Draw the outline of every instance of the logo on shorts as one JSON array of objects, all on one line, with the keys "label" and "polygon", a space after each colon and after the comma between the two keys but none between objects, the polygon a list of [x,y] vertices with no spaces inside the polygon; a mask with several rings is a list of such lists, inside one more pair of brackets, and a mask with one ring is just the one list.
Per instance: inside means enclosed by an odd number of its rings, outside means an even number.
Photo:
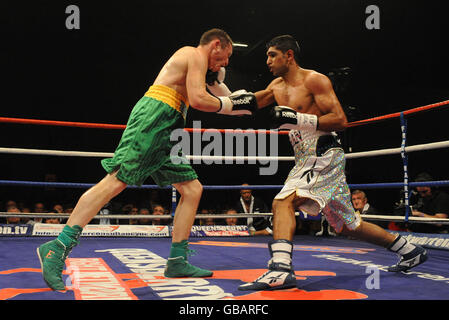
[{"label": "logo on shorts", "polygon": [[295,145],[300,143],[302,139],[301,134],[298,130],[291,130],[289,133],[289,137],[291,145],[294,147]]},{"label": "logo on shorts", "polygon": [[313,178],[315,174],[314,175],[314,170],[316,163],[317,160],[315,160],[311,168],[307,170],[301,175],[300,179],[301,179],[305,176],[306,176],[307,184],[311,183],[310,182]]}]

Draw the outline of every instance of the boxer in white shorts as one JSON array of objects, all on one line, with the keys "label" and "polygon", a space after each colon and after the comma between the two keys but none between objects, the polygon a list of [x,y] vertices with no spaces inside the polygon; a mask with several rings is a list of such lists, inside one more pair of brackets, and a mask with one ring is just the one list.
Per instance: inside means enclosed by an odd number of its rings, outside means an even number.
[{"label": "boxer in white shorts", "polygon": [[384,247],[400,256],[399,262],[388,270],[394,272],[405,271],[422,263],[427,259],[426,251],[422,248],[409,243],[404,237],[393,235],[376,225],[363,221],[360,216],[355,214],[344,172],[345,160],[343,151],[334,132],[344,130],[347,124],[346,117],[329,79],[318,72],[301,68],[298,63],[299,45],[293,37],[285,35],[273,38],[267,45],[267,66],[276,77],[266,89],[256,93],[258,107],[262,108],[274,104],[278,104],[270,112],[270,123],[272,128],[290,129],[290,138],[295,154],[295,165],[286,180],[285,185],[273,201],[273,240],[269,244],[270,259],[268,263],[268,271],[254,281],[240,286],[239,290],[269,290],[296,287],[297,283],[292,264],[293,238],[296,225],[295,210],[299,209],[311,215],[323,214],[336,231]]},{"label": "boxer in white shorts", "polygon": [[313,134],[308,134],[303,138],[299,130],[290,130],[289,137],[295,153],[295,165],[291,170],[282,189],[275,197],[276,200],[283,200],[294,193],[298,198],[303,199],[297,208],[308,215],[315,216],[322,212],[337,232],[341,232],[345,224],[349,230],[354,230],[360,225],[361,219],[352,207],[350,193],[346,180],[344,172],[345,162],[344,153],[338,140],[335,132],[329,133],[330,132],[317,131]]}]

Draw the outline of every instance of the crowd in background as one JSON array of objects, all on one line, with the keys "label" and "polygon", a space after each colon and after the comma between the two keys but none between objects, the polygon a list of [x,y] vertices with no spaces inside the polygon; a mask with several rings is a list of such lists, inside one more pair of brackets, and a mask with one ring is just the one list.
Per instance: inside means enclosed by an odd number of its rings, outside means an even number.
[{"label": "crowd in background", "polygon": [[[249,189],[242,189],[234,201],[223,206],[219,209],[203,207],[196,212],[201,215],[209,215],[209,217],[202,217],[195,220],[195,225],[247,225],[251,235],[267,235],[272,234],[272,220],[270,216],[260,217],[238,217],[238,214],[271,213],[271,203],[253,195],[253,191]],[[107,204],[90,223],[95,224],[169,225],[173,222],[171,217],[158,218],[154,217],[139,218],[138,215],[153,216],[171,215],[171,205],[160,201],[157,190],[153,190],[148,199],[125,203],[113,202]],[[74,208],[74,204],[57,202],[49,203],[38,201],[31,204],[10,199],[0,203],[1,212],[14,213],[31,213],[35,214],[44,213],[54,213],[55,217],[38,218],[32,217],[0,217],[0,224],[24,224],[45,223],[64,224],[68,218],[60,218],[55,214],[65,214],[70,215]],[[434,187],[421,186],[414,189],[411,194],[410,201],[410,216],[441,219],[449,217],[449,195],[445,192]],[[396,231],[407,231],[425,233],[448,233],[449,225],[445,224],[408,223],[383,220],[372,220],[371,222],[376,224],[383,228]],[[323,217],[321,220],[306,220],[296,217],[296,234],[307,234],[321,236],[326,235],[335,236],[336,233]],[[391,213],[382,212],[369,202],[366,191],[358,190],[352,190],[351,195],[353,207],[357,213],[369,220],[369,215],[391,215]],[[394,206],[393,215],[404,215],[404,200],[402,197]],[[415,178],[415,182],[433,181],[433,177],[423,172]],[[110,219],[106,217],[111,214],[126,216],[121,219]],[[222,214],[215,218],[215,214]],[[229,215],[228,219],[225,215]]]}]

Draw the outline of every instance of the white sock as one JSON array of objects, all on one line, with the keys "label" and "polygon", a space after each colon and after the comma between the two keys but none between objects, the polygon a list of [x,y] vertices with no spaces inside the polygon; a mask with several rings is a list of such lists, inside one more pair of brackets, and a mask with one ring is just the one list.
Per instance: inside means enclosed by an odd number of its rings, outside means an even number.
[{"label": "white sock", "polygon": [[399,235],[395,240],[390,246],[388,249],[392,251],[401,255],[404,255],[410,252],[416,248],[413,244],[409,243],[406,239]]},{"label": "white sock", "polygon": [[290,267],[292,262],[292,251],[293,247],[292,243],[286,240],[277,240],[269,244],[270,249],[272,256],[272,258],[269,263],[274,262],[272,263],[277,263],[286,267]]}]

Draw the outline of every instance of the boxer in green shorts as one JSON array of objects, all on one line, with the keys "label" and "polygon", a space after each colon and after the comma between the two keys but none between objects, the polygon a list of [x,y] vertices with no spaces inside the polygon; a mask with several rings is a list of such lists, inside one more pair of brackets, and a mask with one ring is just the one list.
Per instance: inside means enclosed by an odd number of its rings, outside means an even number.
[{"label": "boxer in green shorts", "polygon": [[164,275],[168,277],[204,277],[211,276],[212,272],[194,266],[187,262],[188,248],[188,239],[202,193],[202,186],[190,165],[179,161],[171,162],[170,151],[172,147],[170,136],[172,130],[184,127],[187,110],[189,106],[204,112],[215,112],[230,115],[250,114],[258,108],[255,94],[241,91],[229,95],[211,94],[206,89],[206,76],[207,72],[217,75],[215,83],[219,87],[218,72],[228,64],[232,51],[232,39],[221,29],[211,29],[203,34],[197,47],[186,46],[179,49],[168,60],[148,91],[133,108],[127,126],[112,159],[103,159],[102,164],[107,172],[105,177],[81,196],[63,230],[56,239],[43,244],[36,249],[42,268],[43,277],[48,286],[54,290],[65,291],[65,285],[62,276],[65,260],[73,248],[78,244],[80,235],[83,229],[104,205],[130,185],[141,185],[147,177],[151,176],[159,186],[170,185],[175,187],[181,196],[175,212],[173,224],[172,243]]},{"label": "boxer in green shorts", "polygon": [[112,159],[103,159],[102,165],[109,174],[117,171],[116,178],[130,185],[142,185],[145,179],[150,175],[159,186],[170,185],[174,183],[196,179],[197,175],[191,166],[185,161],[177,161],[175,165],[170,157],[171,148],[176,144],[170,140],[170,135],[173,129],[183,128],[188,107],[184,98],[168,87],[161,85],[153,85],[139,101],[134,108],[128,121],[126,129]]}]

